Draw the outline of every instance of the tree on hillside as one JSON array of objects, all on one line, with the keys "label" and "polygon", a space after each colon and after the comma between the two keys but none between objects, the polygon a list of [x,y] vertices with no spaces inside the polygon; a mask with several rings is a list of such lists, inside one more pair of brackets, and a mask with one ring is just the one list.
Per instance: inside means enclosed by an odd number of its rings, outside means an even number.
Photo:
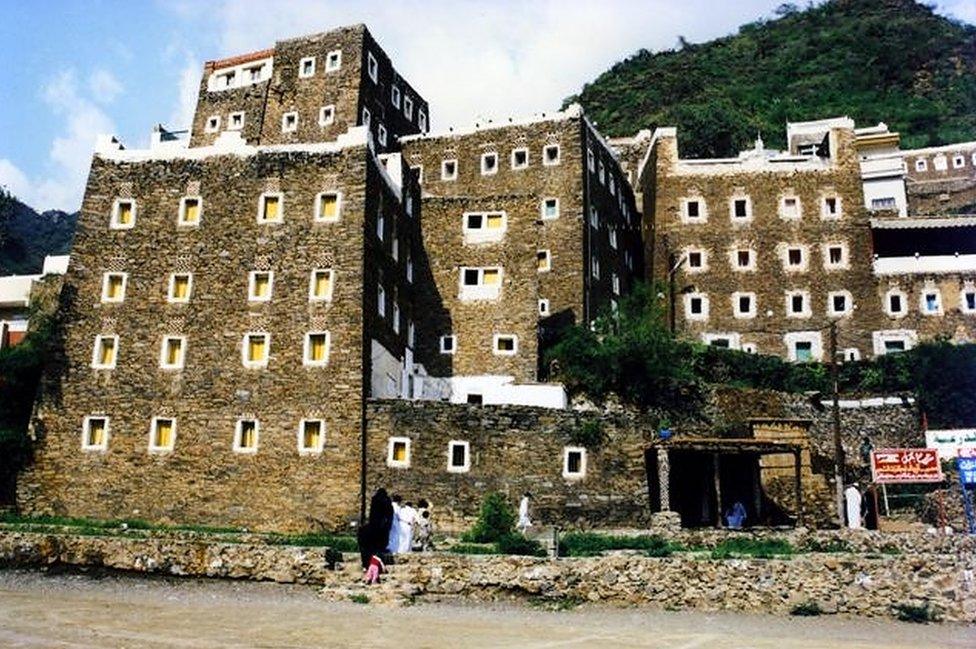
[{"label": "tree on hillside", "polygon": [[15,200],[8,190],[4,187],[0,186],[0,248],[4,245],[8,237],[8,232],[13,216],[13,212]]}]

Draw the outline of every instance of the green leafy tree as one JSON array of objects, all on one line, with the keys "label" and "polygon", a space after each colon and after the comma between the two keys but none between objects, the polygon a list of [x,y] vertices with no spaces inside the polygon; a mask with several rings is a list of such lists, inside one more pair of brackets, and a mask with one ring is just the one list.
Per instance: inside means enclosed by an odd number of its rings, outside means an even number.
[{"label": "green leafy tree", "polygon": [[482,504],[478,520],[470,532],[465,536],[465,540],[477,543],[495,543],[513,533],[515,522],[515,514],[503,495],[496,492],[490,492],[486,496]]}]

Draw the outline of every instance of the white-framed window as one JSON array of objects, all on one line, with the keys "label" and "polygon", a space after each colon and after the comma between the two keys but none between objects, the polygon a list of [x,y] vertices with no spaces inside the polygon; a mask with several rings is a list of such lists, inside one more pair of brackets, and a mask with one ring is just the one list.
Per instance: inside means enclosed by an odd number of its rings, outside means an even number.
[{"label": "white-framed window", "polygon": [[568,446],[563,448],[562,474],[563,478],[570,479],[579,479],[584,478],[586,474],[587,452],[584,447]]},{"label": "white-framed window", "polygon": [[248,301],[255,302],[266,302],[272,300],[274,276],[273,271],[260,270],[262,271],[250,271],[248,277]]},{"label": "white-framed window", "polygon": [[729,203],[730,216],[733,222],[746,221],[752,219],[752,207],[751,198],[747,196],[734,196]]},{"label": "white-framed window", "polygon": [[793,220],[801,218],[802,214],[802,205],[799,197],[792,195],[781,196],[779,203],[779,215],[782,219]]},{"label": "white-framed window", "polygon": [[443,354],[451,355],[455,354],[457,347],[457,339],[456,335],[441,335],[439,342],[440,353]]},{"label": "white-framed window", "polygon": [[608,234],[608,238],[611,249],[618,249],[617,232],[616,228],[610,227]]},{"label": "white-framed window", "polygon": [[976,313],[976,288],[969,286],[962,289],[960,293],[960,311],[969,314]]},{"label": "white-framed window", "polygon": [[881,197],[879,198],[872,198],[870,202],[870,210],[892,210],[897,209],[897,201],[895,197]]},{"label": "white-framed window", "polygon": [[304,57],[300,59],[298,70],[298,76],[301,78],[308,78],[314,76],[316,67],[316,59],[313,55],[308,57]]},{"label": "white-framed window", "polygon": [[546,166],[554,166],[560,164],[561,155],[560,146],[557,144],[548,144],[543,149],[543,164]]},{"label": "white-framed window", "polygon": [[386,292],[384,286],[380,282],[377,287],[377,312],[380,317],[385,317],[386,313]]},{"label": "white-framed window", "polygon": [[733,309],[733,314],[735,318],[744,319],[756,318],[757,307],[756,294],[752,292],[734,292],[731,297]]},{"label": "white-framed window", "polygon": [[324,191],[317,194],[316,198],[314,220],[318,222],[336,222],[340,219],[342,204],[342,196],[341,192],[335,191]]},{"label": "white-framed window", "polygon": [[829,315],[834,316],[841,316],[850,313],[854,307],[852,294],[846,290],[828,292],[827,300],[827,310]]},{"label": "white-framed window", "polygon": [[501,240],[507,230],[507,214],[503,212],[468,212],[463,214],[463,239],[466,244],[490,242]]},{"label": "white-framed window", "polygon": [[601,267],[599,258],[593,255],[590,260],[591,261],[590,265],[591,275],[594,279],[599,279],[601,275]]},{"label": "white-framed window", "polygon": [[907,351],[915,347],[918,341],[917,333],[913,330],[902,329],[898,330],[884,330],[872,332],[873,351],[876,356]]},{"label": "white-framed window", "polygon": [[411,439],[407,437],[390,437],[388,440],[387,453],[387,466],[394,468],[409,468],[411,457]]},{"label": "white-framed window", "polygon": [[392,327],[395,333],[400,333],[400,322],[401,314],[399,304],[395,297],[392,303]]},{"label": "white-framed window", "polygon": [[511,334],[493,334],[493,354],[503,356],[512,356],[518,353],[518,336]]},{"label": "white-framed window", "polygon": [[244,454],[256,454],[258,450],[259,436],[259,423],[257,419],[243,418],[236,421],[232,447],[233,452]]},{"label": "white-framed window", "polygon": [[420,109],[418,112],[418,125],[421,132],[427,132],[427,116],[424,110]]},{"label": "white-framed window", "polygon": [[319,116],[319,126],[324,127],[333,124],[335,119],[335,105],[328,105],[320,107]]},{"label": "white-framed window", "polygon": [[801,272],[807,270],[808,264],[808,256],[806,246],[800,245],[789,245],[782,249],[782,257],[784,269],[789,272]]},{"label": "white-framed window", "polygon": [[298,115],[297,111],[290,111],[282,114],[281,129],[283,133],[289,133],[297,131],[298,125]]},{"label": "white-framed window", "polygon": [[122,303],[125,298],[127,284],[128,274],[123,272],[105,272],[103,278],[101,296],[101,302],[106,303]]},{"label": "white-framed window", "polygon": [[257,221],[259,224],[274,223],[279,223],[283,220],[284,200],[283,194],[279,192],[265,192],[260,195],[258,206]]},{"label": "white-framed window", "polygon": [[148,449],[151,452],[169,452],[174,449],[177,432],[177,420],[173,417],[157,417],[152,417],[150,429]]},{"label": "white-framed window", "polygon": [[107,450],[109,440],[110,428],[110,419],[106,416],[86,416],[83,421],[82,431],[81,448],[84,451],[103,451]]},{"label": "white-framed window", "polygon": [[326,56],[326,63],[325,68],[326,72],[332,72],[340,69],[342,60],[342,50],[332,50]]},{"label": "white-framed window", "polygon": [[379,124],[377,128],[378,138],[379,143],[382,147],[387,145],[387,130],[383,124]]},{"label": "white-framed window", "polygon": [[260,82],[263,78],[265,66],[262,64],[246,68],[245,72],[247,76],[247,79],[251,84]]},{"label": "white-framed window", "polygon": [[606,181],[606,172],[604,163],[602,159],[598,161],[598,179],[601,185],[605,185]]},{"label": "white-framed window", "polygon": [[385,216],[383,212],[383,207],[381,202],[377,215],[376,222],[376,234],[377,238],[381,241],[385,241]]},{"label": "white-framed window", "polygon": [[178,211],[178,216],[177,225],[190,227],[199,226],[202,218],[203,205],[201,196],[185,196],[180,199]]},{"label": "white-framed window", "polygon": [[444,159],[441,164],[441,180],[446,181],[455,181],[458,177],[458,161],[455,159]]},{"label": "white-framed window", "polygon": [[325,444],[326,428],[324,420],[320,419],[302,419],[299,423],[297,434],[297,448],[300,455],[316,455],[322,453]]},{"label": "white-framed window", "polygon": [[892,288],[887,291],[884,300],[884,308],[886,313],[892,317],[902,317],[908,313],[908,295],[903,291],[896,288]]},{"label": "white-framed window", "polygon": [[787,317],[794,318],[808,318],[812,316],[809,292],[802,290],[786,291],[786,311]]},{"label": "white-framed window", "polygon": [[451,440],[448,445],[447,458],[447,471],[453,473],[467,473],[470,469],[470,445],[468,441],[458,440]]},{"label": "white-framed window", "polygon": [[611,196],[616,196],[616,180],[612,174],[608,174],[608,188]]},{"label": "white-framed window", "polygon": [[829,196],[823,196],[821,200],[821,217],[827,219],[839,218],[842,214],[842,209],[841,198],[838,196],[831,195]]},{"label": "white-framed window", "polygon": [[95,369],[115,369],[117,360],[119,344],[119,337],[116,335],[97,335],[94,342],[91,367]]},{"label": "white-framed window", "polygon": [[537,272],[547,272],[551,271],[552,266],[551,253],[549,249],[541,249],[537,251]]},{"label": "white-framed window", "polygon": [[685,198],[681,199],[681,217],[684,222],[702,222],[707,220],[707,211],[706,204],[703,198]]},{"label": "white-framed window", "polygon": [[408,319],[407,322],[407,346],[411,348],[415,347],[415,326],[414,322]]},{"label": "white-framed window", "polygon": [[327,301],[332,301],[334,289],[334,271],[331,269],[318,268],[312,270],[310,274],[309,287],[309,302]]},{"label": "white-framed window", "polygon": [[592,174],[595,170],[595,157],[593,149],[588,147],[587,152],[587,163],[588,169]]},{"label": "white-framed window", "polygon": [[481,155],[481,160],[480,167],[482,175],[493,175],[497,173],[498,169],[498,155],[494,152],[488,152]]},{"label": "white-framed window", "polygon": [[943,171],[947,170],[948,166],[948,162],[946,157],[944,154],[940,153],[933,158],[933,166],[936,171]]},{"label": "white-framed window", "polygon": [[918,172],[926,172],[928,167],[926,159],[919,158],[915,160],[915,170]]},{"label": "white-framed window", "polygon": [[589,223],[592,228],[597,229],[599,228],[600,222],[599,213],[595,205],[591,205],[589,211]]},{"label": "white-framed window", "polygon": [[861,355],[859,349],[855,348],[846,348],[842,350],[842,358],[843,362],[852,362],[861,360]]},{"label": "white-framed window", "polygon": [[303,364],[307,366],[324,366],[328,365],[330,352],[330,333],[327,331],[314,331],[305,333],[303,348]]},{"label": "white-framed window", "polygon": [[687,248],[685,254],[687,272],[692,273],[699,273],[707,271],[708,267],[708,255],[706,250],[699,248]]},{"label": "white-framed window", "polygon": [[822,359],[823,355],[822,337],[820,332],[816,331],[807,331],[803,332],[789,332],[784,335],[784,341],[788,351],[789,360],[796,362],[805,362],[818,361]]},{"label": "white-framed window", "polygon": [[741,343],[741,335],[738,333],[713,333],[707,332],[702,334],[701,338],[703,343],[710,346],[726,349],[733,349],[738,350],[742,348]]},{"label": "white-framed window", "polygon": [[943,311],[941,291],[935,288],[921,290],[920,301],[920,309],[923,315],[942,315]]},{"label": "white-framed window", "polygon": [[742,272],[756,271],[756,252],[750,248],[733,248],[730,255],[733,269]]},{"label": "white-framed window", "polygon": [[414,279],[414,265],[412,256],[408,245],[406,254],[405,271],[406,278],[409,283],[413,283]]},{"label": "white-framed window", "polygon": [[403,99],[403,108],[405,117],[409,120],[412,120],[413,116],[413,100],[409,95],[405,95]]},{"label": "white-framed window", "polygon": [[374,83],[378,82],[378,63],[376,58],[371,52],[367,52],[367,71],[370,78]]},{"label": "white-framed window", "polygon": [[524,147],[512,150],[511,155],[511,168],[514,170],[519,170],[528,168],[529,164],[529,149]]},{"label": "white-framed window", "polygon": [[205,123],[204,129],[205,133],[216,133],[220,130],[221,116],[219,115],[213,115],[208,117]]},{"label": "white-framed window", "polygon": [[170,303],[185,303],[189,302],[192,292],[192,273],[186,272],[178,272],[176,273],[171,273],[169,279],[167,295],[167,301]]},{"label": "white-framed window", "polygon": [[362,116],[362,125],[368,127],[371,122],[371,114],[368,108],[364,107],[361,114]]},{"label": "white-framed window", "polygon": [[159,360],[159,365],[161,369],[168,370],[178,370],[183,369],[184,365],[187,342],[185,336],[164,336],[161,344]]},{"label": "white-framed window", "polygon": [[541,219],[548,220],[556,219],[560,216],[559,199],[554,197],[543,198],[541,202],[540,213]]},{"label": "white-framed window", "polygon": [[741,346],[741,351],[751,354],[758,354],[758,347],[756,343],[743,343]]},{"label": "white-framed window", "polygon": [[846,244],[842,243],[828,243],[823,245],[823,257],[824,267],[828,269],[839,269],[848,267],[848,253]]},{"label": "white-framed window", "polygon": [[119,199],[114,200],[110,222],[110,229],[130,229],[135,227],[137,207],[135,199]]},{"label": "white-framed window", "polygon": [[620,279],[617,273],[612,273],[611,280],[611,287],[613,295],[620,295],[621,290],[620,289]]},{"label": "white-framed window", "polygon": [[541,297],[538,301],[538,312],[540,316],[546,316],[550,315],[550,300]]},{"label": "white-framed window", "polygon": [[487,300],[499,298],[503,277],[503,269],[499,266],[493,267],[460,267],[459,300]]},{"label": "white-framed window", "polygon": [[391,85],[391,102],[393,106],[399,109],[401,105],[401,93],[399,87],[395,85]]},{"label": "white-framed window", "polygon": [[709,315],[709,299],[707,294],[699,292],[692,292],[684,295],[685,319],[693,321],[704,321],[708,319]]},{"label": "white-framed window", "polygon": [[242,362],[245,367],[250,368],[262,368],[267,367],[269,361],[270,349],[270,334],[265,332],[249,332],[244,335],[242,342]]},{"label": "white-framed window", "polygon": [[227,129],[233,131],[239,131],[243,129],[245,122],[245,111],[238,111],[229,114]]}]

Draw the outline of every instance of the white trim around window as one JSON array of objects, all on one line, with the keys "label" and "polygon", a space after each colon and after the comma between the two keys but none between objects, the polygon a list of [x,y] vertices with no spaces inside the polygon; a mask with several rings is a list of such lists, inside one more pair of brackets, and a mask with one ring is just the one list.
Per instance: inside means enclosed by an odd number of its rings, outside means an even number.
[{"label": "white trim around window", "polygon": [[[249,332],[244,334],[242,340],[241,357],[243,366],[252,369],[263,368],[267,367],[269,363],[271,335],[266,332]],[[253,360],[249,359],[250,339],[260,337],[264,339],[263,346],[263,357]]]},{"label": "white trim around window", "polygon": [[[258,452],[260,433],[260,424],[258,419],[254,418],[243,418],[236,421],[232,449],[234,453],[245,454],[255,454]],[[245,424],[253,425],[253,444],[248,446],[243,445],[243,436]]]},{"label": "white trim around window", "polygon": [[444,159],[441,163],[441,181],[455,181],[458,177],[458,163],[457,159]]},{"label": "white trim around window", "polygon": [[[884,298],[884,303],[883,307],[886,314],[891,317],[896,318],[904,317],[908,312],[908,296],[906,292],[897,288],[892,288],[887,291]],[[897,310],[892,308],[892,297],[898,297],[899,308]]]},{"label": "white trim around window", "polygon": [[[191,297],[193,288],[193,274],[189,272],[170,273],[167,294],[167,302],[175,304],[184,303],[188,303]],[[186,295],[182,297],[176,297],[176,288],[177,278],[186,277]]]},{"label": "white trim around window", "polygon": [[497,174],[499,165],[498,162],[498,156],[497,152],[486,152],[481,154],[481,164],[480,162],[481,175],[493,175]]},{"label": "white trim around window", "polygon": [[[785,292],[785,309],[787,318],[808,318],[812,316],[812,306],[809,292],[805,290],[790,290]],[[802,310],[798,311],[793,310],[793,297],[801,297],[802,305]]]},{"label": "white trim around window", "polygon": [[[702,292],[692,292],[684,295],[684,303],[685,319],[691,321],[706,321],[709,317],[709,299],[707,294]],[[698,299],[699,310],[696,314],[692,308],[696,303]]]},{"label": "white trim around window", "polygon": [[204,126],[204,132],[210,134],[219,132],[221,119],[220,115],[211,115],[206,119]]},{"label": "white trim around window", "polygon": [[[187,348],[187,340],[186,336],[179,336],[167,335],[162,338],[160,349],[159,362],[159,367],[164,370],[182,370],[184,367]],[[174,360],[170,361],[170,350],[175,345],[176,355]]]},{"label": "white trim around window", "polygon": [[[470,469],[471,464],[470,451],[470,445],[468,441],[460,440],[452,440],[448,442],[447,461],[447,471],[450,473],[467,473]],[[454,454],[455,448],[459,448],[463,449],[463,462],[459,464],[454,463]]]},{"label": "white trim around window", "polygon": [[[84,417],[82,429],[81,450],[86,452],[99,451],[106,451],[109,443],[110,429],[110,418],[102,415]],[[100,422],[101,428],[101,440],[94,443],[91,442],[92,424],[96,422]]]},{"label": "white trim around window", "polygon": [[546,197],[548,198],[543,198],[540,204],[540,218],[543,220],[554,220],[558,218],[560,214],[559,201],[558,197]]},{"label": "white trim around window", "polygon": [[[110,229],[121,230],[134,228],[137,217],[137,202],[133,199],[116,198],[113,203],[112,212],[110,220]],[[129,221],[128,223],[121,222],[120,217],[123,205],[128,205],[130,210]]]},{"label": "white trim around window", "polygon": [[333,124],[335,120],[335,105],[327,105],[320,107],[319,115],[319,123],[320,127],[324,127]]},{"label": "white trim around window", "polygon": [[[302,418],[299,423],[297,433],[297,448],[299,455],[317,455],[322,453],[325,445],[326,429],[326,425],[324,419],[316,419]],[[308,425],[318,428],[317,441],[311,445],[307,445],[305,433]]]},{"label": "white trim around window", "polygon": [[[971,314],[976,313],[976,287],[969,285],[962,288],[960,292],[960,301],[959,308],[962,313]],[[973,300],[970,303],[969,300]]]},{"label": "white trim around window", "polygon": [[[265,192],[260,195],[258,203],[257,219],[257,223],[262,224],[266,224],[281,223],[283,220],[284,206],[284,194],[281,192]],[[267,209],[269,199],[277,199],[277,210],[274,216],[270,218],[267,217]]]},{"label": "white trim around window", "polygon": [[[315,206],[314,221],[324,223],[331,223],[340,221],[342,210],[342,192],[333,190],[320,192],[315,196]],[[332,216],[323,215],[323,209],[326,197],[333,197],[335,206],[335,214]]]},{"label": "white trim around window", "polygon": [[[751,319],[756,317],[757,311],[757,295],[753,292],[734,292],[731,297],[733,313],[734,317],[738,319]],[[748,309],[742,309],[742,302],[747,302]]]},{"label": "white trim around window", "polygon": [[[96,335],[93,348],[91,367],[95,369],[115,369],[119,353],[119,335]],[[105,342],[110,341],[110,347],[112,351],[110,361],[104,362],[105,354]]]},{"label": "white trim around window", "polygon": [[[154,416],[151,421],[149,436],[148,450],[152,453],[162,453],[171,452],[174,448],[177,435],[177,419],[174,417],[162,417]],[[159,427],[162,422],[169,422],[171,427],[169,441],[163,444],[157,444],[157,436]]]},{"label": "white trim around window", "polygon": [[[943,302],[940,288],[926,288],[920,291],[919,302],[919,306],[921,314],[928,316],[938,316],[944,314]],[[930,302],[929,297],[935,298]],[[934,305],[933,309],[930,305]]]},{"label": "white trim around window", "polygon": [[297,111],[289,111],[284,113],[283,113],[281,121],[281,129],[282,133],[292,133],[297,131],[299,118]]},{"label": "white trim around window", "polygon": [[[185,196],[181,197],[178,210],[178,216],[177,225],[180,227],[198,227],[202,221],[203,213],[203,203],[202,198],[198,194],[193,196]],[[191,203],[195,203],[197,208],[194,220],[187,220],[189,209]]]},{"label": "white trim around window", "polygon": [[[248,277],[248,302],[269,302],[272,298],[274,286],[274,271],[268,270],[258,270],[254,271],[250,271]],[[260,296],[257,292],[258,276],[267,276],[267,285],[266,294]]]},{"label": "white trim around window", "polygon": [[[120,303],[124,302],[127,288],[128,273],[122,272],[110,272],[103,273],[103,278],[101,294],[101,303]],[[113,297],[110,294],[113,284],[116,280],[120,280],[119,295]]]},{"label": "white trim around window", "polygon": [[325,72],[335,72],[341,68],[342,58],[342,50],[331,50],[326,56]]},{"label": "white trim around window", "polygon": [[239,131],[243,129],[245,124],[245,111],[235,111],[237,112],[230,113],[228,117],[228,123],[227,130],[232,131]]},{"label": "white trim around window", "polygon": [[378,62],[372,52],[367,52],[367,71],[370,78],[374,83],[378,83]]},{"label": "white trim around window", "polygon": [[[563,448],[562,477],[565,479],[580,479],[585,478],[587,469],[587,452],[586,448],[578,446],[568,446]],[[572,455],[578,457],[576,470],[571,470],[571,459]]]},{"label": "white trim around window", "polygon": [[[518,336],[513,334],[493,334],[493,354],[500,356],[515,356],[518,352]],[[506,346],[511,348],[502,348],[502,343]]]},{"label": "white trim around window", "polygon": [[[822,336],[819,331],[801,331],[799,332],[789,332],[784,335],[784,342],[787,348],[789,360],[794,362],[815,361],[820,361],[823,357],[823,351]],[[798,344],[809,345],[809,359],[801,359]]]},{"label": "white trim around window", "polygon": [[[388,467],[395,468],[409,468],[411,456],[411,439],[408,437],[397,436],[388,438],[387,454],[386,463]],[[396,459],[397,449],[402,447],[404,455],[402,459]]]},{"label": "white trim around window", "polygon": [[[854,309],[854,304],[853,297],[850,291],[846,290],[830,291],[827,296],[827,311],[829,316],[843,316],[852,313]],[[836,308],[839,301],[843,301],[843,309]]]},{"label": "white trim around window", "polygon": [[[752,204],[751,197],[744,195],[734,195],[729,200],[729,212],[730,218],[733,223],[739,223],[751,221],[753,217]],[[737,215],[737,209],[741,203],[743,207],[743,215]]]},{"label": "white trim around window", "polygon": [[439,340],[439,349],[441,354],[454,355],[457,350],[457,335],[442,335]]},{"label": "white trim around window", "polygon": [[[335,286],[335,271],[330,268],[317,268],[310,271],[309,288],[309,302],[331,302],[333,298]],[[319,288],[318,281],[321,276],[327,276],[328,285],[326,291],[320,294],[317,290]]]},{"label": "white trim around window", "polygon": [[526,147],[519,147],[511,151],[510,165],[512,170],[521,170],[529,167],[529,149]]},{"label": "white trim around window", "polygon": [[299,78],[309,78],[315,76],[316,66],[316,56],[302,57],[299,63],[298,74]]},{"label": "white trim around window", "polygon": [[[330,331],[312,331],[306,333],[304,337],[303,348],[303,365],[311,367],[323,367],[329,364],[331,341]],[[311,357],[313,350],[312,344],[313,342],[313,337],[317,340],[321,339],[324,340],[324,357],[319,359],[314,359]]]},{"label": "white trim around window", "polygon": [[555,166],[560,164],[561,158],[561,150],[559,144],[548,144],[543,147],[543,153],[542,160],[544,166]]},{"label": "white trim around window", "polygon": [[918,342],[918,336],[916,330],[904,329],[897,330],[882,330],[872,332],[873,355],[877,356],[909,350],[916,346]]}]

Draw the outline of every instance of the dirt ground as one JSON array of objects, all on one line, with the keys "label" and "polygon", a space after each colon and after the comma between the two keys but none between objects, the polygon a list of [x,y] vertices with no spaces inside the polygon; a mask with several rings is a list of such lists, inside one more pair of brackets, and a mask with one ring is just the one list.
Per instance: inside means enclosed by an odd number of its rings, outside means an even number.
[{"label": "dirt ground", "polygon": [[97,577],[0,569],[0,647],[90,648],[121,647],[235,648],[240,647],[371,647],[381,648],[504,647],[536,649],[564,647],[737,648],[863,648],[912,649],[976,647],[976,628],[945,625],[922,626],[883,621],[670,612],[586,606],[569,611],[545,611],[517,605],[427,604],[401,608],[322,601],[310,587],[241,582],[164,579],[121,576]]}]

